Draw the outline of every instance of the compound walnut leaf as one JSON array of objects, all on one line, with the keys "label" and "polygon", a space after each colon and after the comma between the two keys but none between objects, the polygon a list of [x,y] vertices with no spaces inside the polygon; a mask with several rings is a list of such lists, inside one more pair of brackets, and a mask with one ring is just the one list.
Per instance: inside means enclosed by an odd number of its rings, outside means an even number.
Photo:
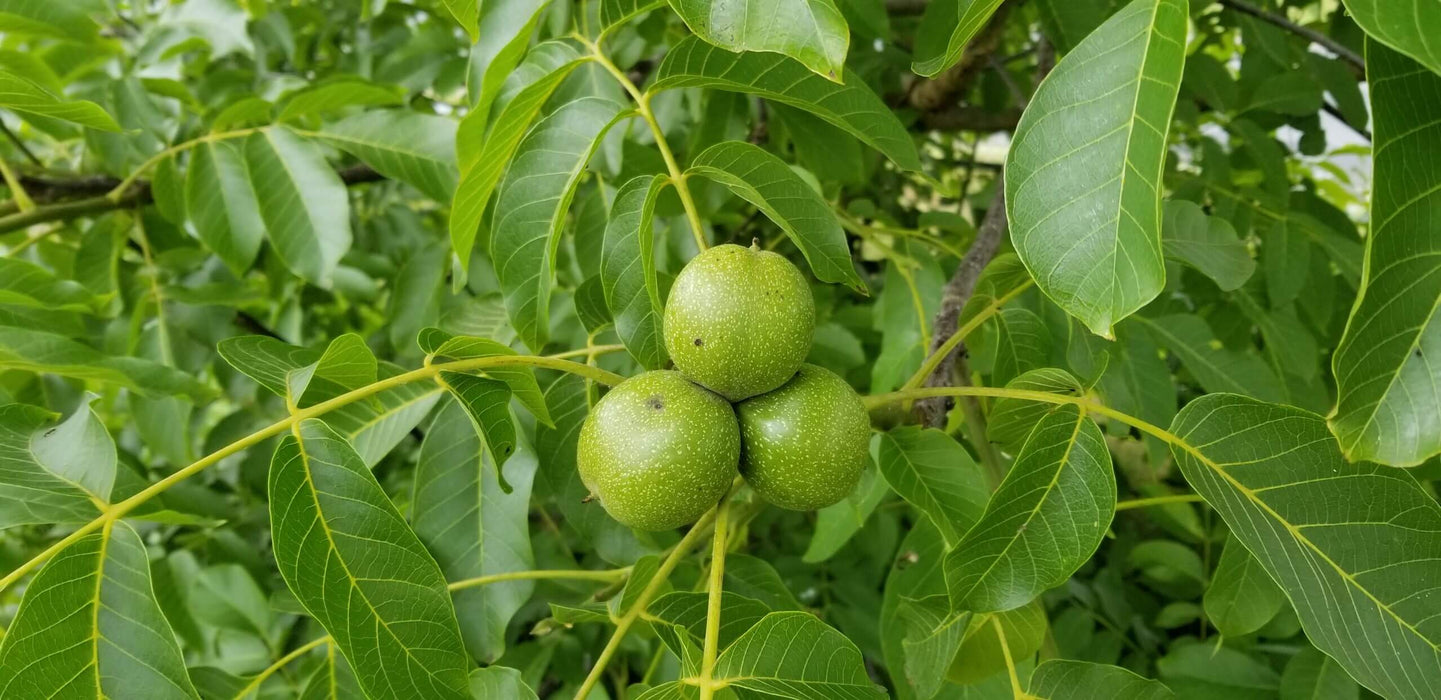
[{"label": "compound walnut leaf", "polygon": [[1435,224],[1441,214],[1441,75],[1422,70],[1413,62],[1371,41],[1366,46],[1375,118],[1374,185],[1361,290],[1332,360],[1338,399],[1328,422],[1348,458],[1402,466],[1417,465],[1441,451],[1441,305],[1441,229]]},{"label": "compound walnut leaf", "polygon": [[605,301],[613,316],[617,333],[633,358],[646,369],[661,369],[669,359],[662,334],[664,306],[661,300],[654,255],[653,214],[658,196],[669,181],[663,176],[637,176],[623,184],[616,194],[604,235],[600,275]]},{"label": "compound walnut leaf", "polygon": [[534,126],[518,148],[515,158],[498,192],[490,251],[511,321],[523,343],[538,352],[549,339],[550,299],[554,285],[556,251],[569,205],[584,169],[608,128],[628,115],[618,104],[605,98],[587,97],[564,104]]},{"label": "compound walnut leaf", "polygon": [[716,662],[715,676],[732,686],[764,695],[777,695],[783,697],[840,700],[864,700],[887,697],[884,690],[873,684],[866,672],[861,653],[853,642],[812,614],[804,612],[775,612],[766,616],[722,652]]},{"label": "compound walnut leaf", "polygon": [[815,73],[837,82],[841,81],[849,42],[849,27],[834,0],[754,0],[739,3],[727,2],[714,3],[706,0],[669,0],[670,5],[696,35],[710,44],[732,51],[773,52],[795,59]]},{"label": "compound walnut leaf", "polygon": [[318,419],[302,420],[275,450],[268,481],[272,535],[277,564],[284,580],[305,609],[330,632],[337,646],[354,664],[360,685],[371,698],[468,698],[466,673],[469,668],[446,583],[438,566],[388,498],[352,446],[339,434]]},{"label": "compound walnut leaf", "polygon": [[[457,399],[446,402],[428,428],[418,458],[411,518],[417,535],[437,560],[447,580],[455,581],[534,568],[528,524],[531,487],[538,465],[534,450],[522,442],[505,463],[505,481],[511,485],[508,492],[501,490],[502,468],[490,455],[497,450],[478,434],[472,418]],[[452,591],[461,633],[472,657],[484,663],[493,663],[506,649],[506,625],[531,595],[535,584],[531,581],[511,581]]]},{"label": "compound walnut leaf", "polygon": [[1061,404],[1038,421],[979,521],[945,558],[946,581],[954,609],[976,612],[1002,612],[1023,606],[1044,591],[1064,582],[1095,552],[1112,520],[1116,498],[1116,483],[1104,435],[1081,407]]},{"label": "compound walnut leaf", "polygon": [[1306,411],[1230,394],[1209,394],[1189,403],[1171,426],[1173,455],[1187,481],[1227,523],[1235,540],[1245,547],[1287,595],[1311,643],[1334,658],[1363,685],[1388,698],[1424,698],[1441,685],[1441,596],[1434,595],[1441,585],[1441,506],[1405,472],[1372,464],[1347,464],[1322,418]]},{"label": "compound walnut leaf", "polygon": [[153,593],[149,560],[144,543],[128,524],[112,520],[59,552],[31,582],[0,648],[0,697],[35,697],[196,699],[200,698],[190,680],[176,638]]},{"label": "compound walnut leaf", "polygon": [[[1437,39],[1441,34],[1441,3],[1436,0],[1344,0],[1353,20],[1373,39],[1415,60],[1436,74],[1441,75],[1441,43]],[[1373,49],[1368,46],[1367,65],[1371,67]]]},{"label": "compound walnut leaf", "polygon": [[850,133],[884,154],[903,170],[920,171],[921,164],[914,141],[894,113],[857,77],[848,75],[843,83],[838,83],[819,77],[798,62],[780,55],[760,52],[734,53],[692,37],[681,41],[667,52],[648,91],[652,93],[679,87],[700,87],[752,94],[809,112]]},{"label": "compound walnut leaf", "polygon": [[1133,0],[1066,55],[1040,86],[1016,129],[1004,175],[1011,236],[1017,252],[1043,292],[1098,335],[1111,338],[1113,325],[1149,302],[1160,292],[1166,280],[1161,241],[1161,176],[1165,160],[1167,135],[1183,69],[1187,22],[1187,0]]},{"label": "compound walnut leaf", "polygon": [[700,175],[724,185],[737,195],[756,206],[783,230],[802,252],[816,277],[821,281],[845,284],[862,295],[868,293],[866,286],[855,270],[846,236],[834,212],[817,191],[780,158],[750,143],[737,141],[726,141],[714,145],[697,155],[687,173]]}]

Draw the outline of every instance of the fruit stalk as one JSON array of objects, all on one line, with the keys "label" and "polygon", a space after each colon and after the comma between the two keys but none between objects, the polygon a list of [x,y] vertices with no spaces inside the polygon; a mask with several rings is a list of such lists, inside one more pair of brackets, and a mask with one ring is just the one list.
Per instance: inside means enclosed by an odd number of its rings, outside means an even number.
[{"label": "fruit stalk", "polygon": [[700,700],[713,700],[715,685],[713,680],[715,664],[718,651],[718,639],[722,608],[722,595],[725,560],[728,544],[729,497],[717,506],[710,577],[707,621],[702,660],[700,691]]}]

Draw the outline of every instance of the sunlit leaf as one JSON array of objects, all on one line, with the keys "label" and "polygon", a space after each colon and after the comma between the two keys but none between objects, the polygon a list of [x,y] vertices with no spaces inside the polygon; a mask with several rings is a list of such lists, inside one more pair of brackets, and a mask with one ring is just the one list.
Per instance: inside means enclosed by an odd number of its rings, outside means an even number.
[{"label": "sunlit leaf", "polygon": [[1161,245],[1161,175],[1166,153],[1166,139],[1183,67],[1187,6],[1186,0],[1134,0],[1065,56],[1038,89],[1017,128],[1005,170],[1006,196],[1012,241],[1040,289],[1097,334],[1110,338],[1113,325],[1153,299],[1163,287],[1165,275]]}]

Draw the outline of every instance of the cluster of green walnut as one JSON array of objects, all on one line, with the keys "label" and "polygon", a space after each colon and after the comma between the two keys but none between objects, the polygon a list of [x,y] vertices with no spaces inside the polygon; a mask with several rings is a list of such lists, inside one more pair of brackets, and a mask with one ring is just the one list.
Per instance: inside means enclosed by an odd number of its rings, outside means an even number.
[{"label": "cluster of green walnut", "polygon": [[869,416],[858,394],[841,376],[805,361],[812,344],[816,306],[802,273],[783,256],[751,247],[720,245],[697,255],[678,275],[665,306],[663,321],[665,344],[677,370],[650,371],[623,381],[597,403],[580,432],[577,460],[582,481],[613,518],[632,528],[650,531],[667,530],[694,522],[725,495],[738,472],[759,496],[773,505],[792,510],[813,510],[839,502],[854,490],[866,463],[870,433]]}]

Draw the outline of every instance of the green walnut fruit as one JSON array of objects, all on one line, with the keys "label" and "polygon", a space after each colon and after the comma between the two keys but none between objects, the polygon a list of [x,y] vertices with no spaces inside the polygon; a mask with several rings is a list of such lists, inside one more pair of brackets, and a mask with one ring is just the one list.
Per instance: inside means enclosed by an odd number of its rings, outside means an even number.
[{"label": "green walnut fruit", "polygon": [[815,310],[812,294],[802,273],[782,255],[726,243],[707,250],[688,263],[675,280],[666,303],[663,321],[666,347],[677,368],[688,378],[735,402],[778,388],[793,376],[808,354],[812,344]]},{"label": "green walnut fruit", "polygon": [[870,434],[869,416],[859,395],[843,378],[819,366],[804,364],[794,378],[776,390],[737,404],[742,436],[741,476],[765,501],[782,508],[805,511],[833,505],[852,493],[866,464]]},{"label": "green walnut fruit", "polygon": [[678,371],[653,371],[633,377],[616,386],[597,403],[581,429],[576,457],[581,480],[614,519],[632,528],[649,531],[667,530],[694,522],[721,499],[736,476],[740,449],[739,427],[733,409],[724,399],[686,380]]}]

